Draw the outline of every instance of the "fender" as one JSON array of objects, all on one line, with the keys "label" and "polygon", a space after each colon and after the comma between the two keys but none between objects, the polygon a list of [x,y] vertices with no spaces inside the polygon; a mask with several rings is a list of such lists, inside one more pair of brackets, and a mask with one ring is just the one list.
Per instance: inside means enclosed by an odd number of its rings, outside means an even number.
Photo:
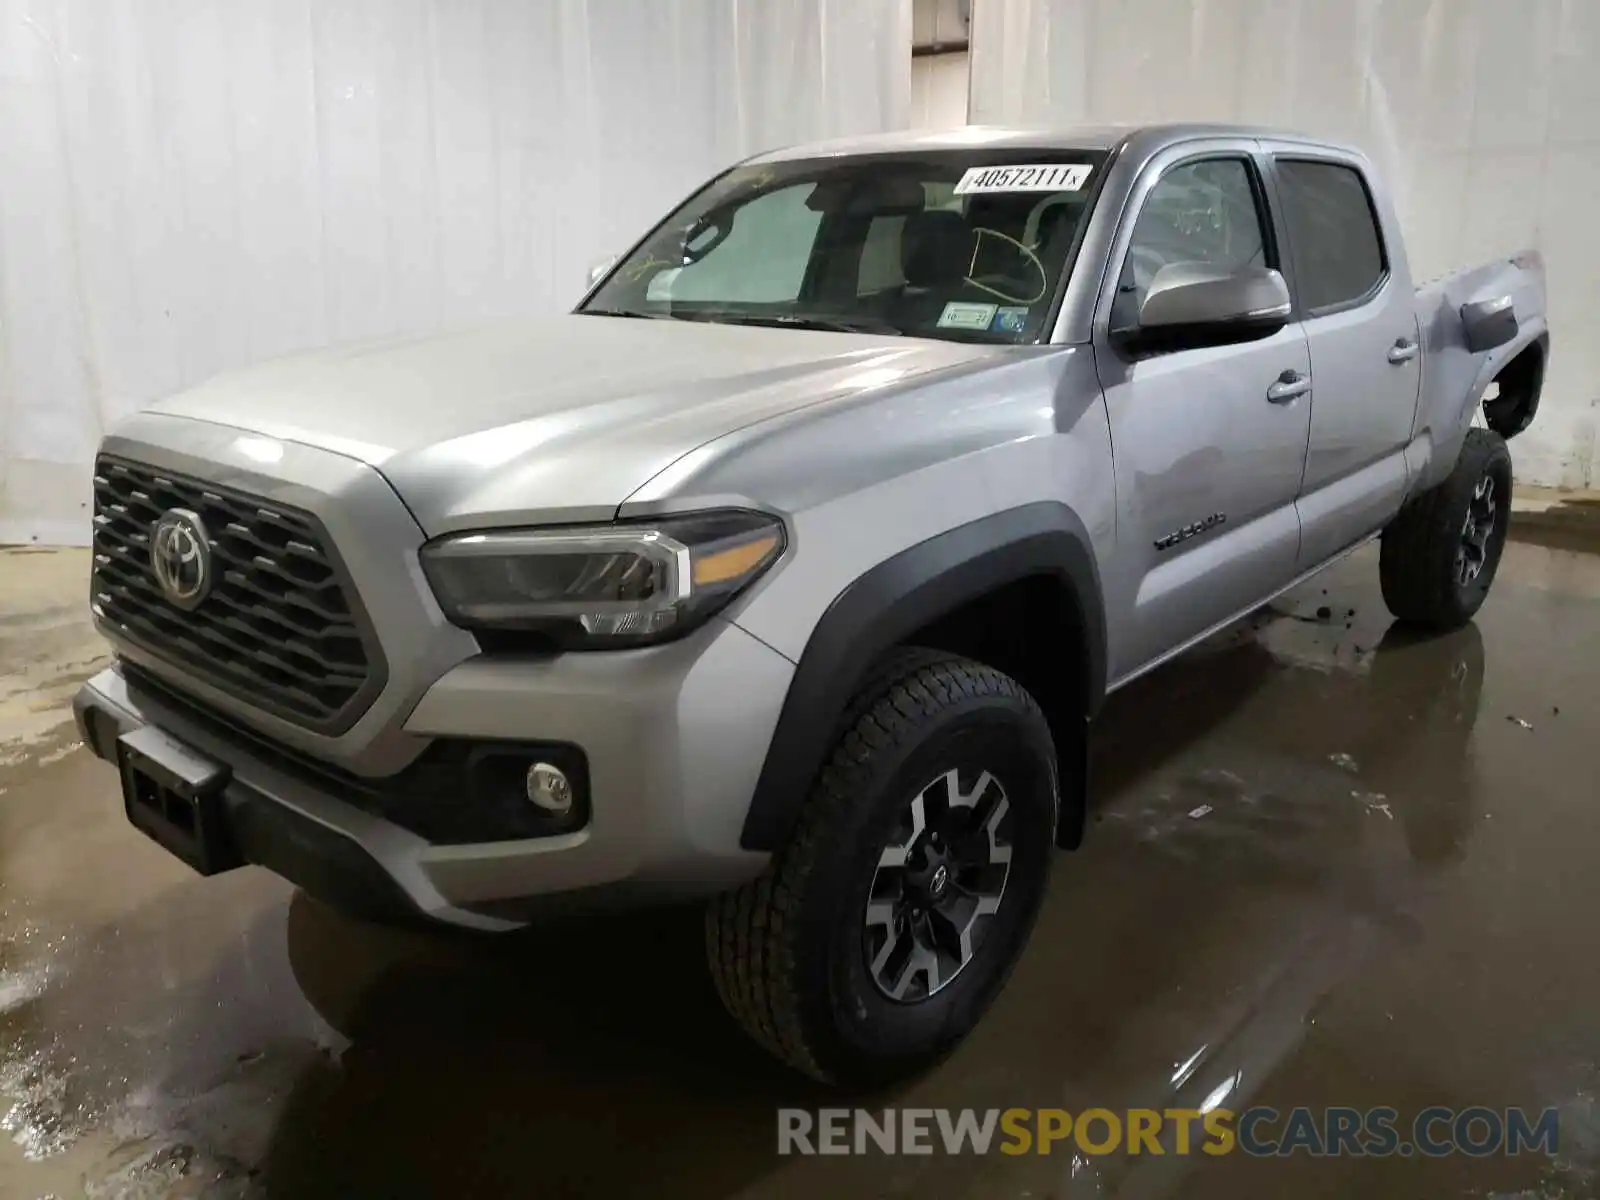
[{"label": "fender", "polygon": [[[1059,503],[1039,501],[951,529],[887,559],[858,578],[834,599],[809,637],[790,686],[740,835],[743,848],[775,852],[786,841],[803,801],[835,740],[838,724],[861,678],[877,658],[929,623],[998,588],[1043,574],[1059,579],[1075,602],[1077,611],[1062,613],[1063,622],[1075,625],[1081,642],[1082,718],[1085,723],[1104,698],[1106,677],[1105,615],[1098,571],[1088,532],[1074,511]],[[1063,762],[1064,772],[1077,766]]]},{"label": "fender", "polygon": [[1506,367],[1531,346],[1538,345],[1541,352],[1536,369],[1532,373],[1526,402],[1518,407],[1517,412],[1506,414],[1507,420],[1498,427],[1486,408],[1485,416],[1492,428],[1508,440],[1525,430],[1532,422],[1537,413],[1550,352],[1550,334],[1542,323],[1534,330],[1525,330],[1511,343],[1486,359],[1473,383],[1466,410],[1468,426],[1474,412],[1478,409],[1488,388],[1504,371]]},{"label": "fender", "polygon": [[[1484,355],[1464,395],[1460,409],[1447,421],[1424,430],[1421,436],[1427,440],[1407,490],[1407,504],[1442,481],[1455,466],[1476,413],[1482,405],[1488,427],[1508,441],[1528,427],[1537,413],[1550,350],[1550,334],[1542,316],[1505,345]],[[1491,411],[1500,401],[1483,406],[1483,396],[1491,384],[1528,349],[1537,345],[1542,353],[1522,395],[1499,411]]]}]

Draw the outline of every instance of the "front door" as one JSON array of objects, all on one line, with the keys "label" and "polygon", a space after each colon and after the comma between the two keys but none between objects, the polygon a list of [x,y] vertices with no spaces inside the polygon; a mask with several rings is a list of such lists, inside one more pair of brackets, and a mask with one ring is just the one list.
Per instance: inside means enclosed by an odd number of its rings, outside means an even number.
[{"label": "front door", "polygon": [[1107,332],[1131,321],[1156,270],[1173,262],[1279,267],[1253,142],[1228,148],[1156,160],[1134,197],[1137,215],[1113,252],[1115,291],[1109,298],[1109,320],[1097,323],[1096,360],[1108,408],[1115,464],[1118,511],[1116,564],[1105,582],[1112,611],[1128,614],[1111,632],[1112,679],[1118,683],[1286,585],[1294,576],[1300,534],[1295,502],[1302,476],[1310,417],[1309,388],[1312,365],[1302,327],[1294,322],[1265,339],[1129,359]]}]

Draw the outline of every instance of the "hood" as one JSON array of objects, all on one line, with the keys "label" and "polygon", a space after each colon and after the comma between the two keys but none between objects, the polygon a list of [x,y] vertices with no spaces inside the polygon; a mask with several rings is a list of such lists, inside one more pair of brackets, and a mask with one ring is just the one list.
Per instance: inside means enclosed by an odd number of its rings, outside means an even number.
[{"label": "hood", "polygon": [[307,444],[361,460],[385,474],[428,533],[504,524],[608,519],[628,496],[684,454],[737,429],[852,392],[994,357],[1005,347],[872,335],[569,314],[434,336],[331,349],[226,374],[155,406],[153,411],[217,423],[271,438]]}]

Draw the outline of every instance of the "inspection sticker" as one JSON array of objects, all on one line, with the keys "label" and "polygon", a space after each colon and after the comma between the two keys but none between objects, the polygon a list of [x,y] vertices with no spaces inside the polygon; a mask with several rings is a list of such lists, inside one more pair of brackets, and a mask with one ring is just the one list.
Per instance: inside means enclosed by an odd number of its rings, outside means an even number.
[{"label": "inspection sticker", "polygon": [[969,168],[955,187],[954,194],[961,195],[1006,192],[1043,192],[1080,191],[1093,171],[1091,164],[1019,164],[1013,165]]},{"label": "inspection sticker", "polygon": [[986,303],[951,301],[946,304],[937,322],[937,327],[982,330],[987,330],[994,318],[998,309],[998,305]]},{"label": "inspection sticker", "polygon": [[1031,309],[1026,306],[1003,306],[998,308],[992,322],[992,329],[999,332],[1019,334],[1024,330]]}]

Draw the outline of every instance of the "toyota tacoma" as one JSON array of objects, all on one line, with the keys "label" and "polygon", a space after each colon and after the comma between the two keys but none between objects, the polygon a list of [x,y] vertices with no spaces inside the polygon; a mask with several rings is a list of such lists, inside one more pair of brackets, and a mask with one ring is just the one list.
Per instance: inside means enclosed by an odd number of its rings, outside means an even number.
[{"label": "toyota tacoma", "polygon": [[1086,740],[1104,696],[1376,537],[1385,602],[1405,622],[1444,630],[1470,621],[1494,579],[1509,521],[1512,477],[1506,442],[1535,418],[1548,352],[1542,259],[1527,251],[1416,286],[1383,180],[1357,150],[1265,128],[1168,127],[893,135],[765,153],[717,175],[593,279],[573,313],[324,351],[221,376],[128,419],[106,436],[94,469],[93,614],[117,655],[74,702],[85,743],[117,768],[131,824],[204,874],[259,863],[346,910],[503,931],[563,909],[704,899],[709,966],[726,1007],[754,1039],[801,1072],[846,1085],[884,1080],[926,1067],[972,1030],[1018,960],[1040,906],[1055,849],[1076,847],[1086,818]]}]

